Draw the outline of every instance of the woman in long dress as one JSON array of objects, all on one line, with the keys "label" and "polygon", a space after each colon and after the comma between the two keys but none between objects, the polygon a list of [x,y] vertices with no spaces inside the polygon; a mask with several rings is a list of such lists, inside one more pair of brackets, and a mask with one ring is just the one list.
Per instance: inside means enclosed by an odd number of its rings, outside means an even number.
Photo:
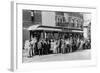
[{"label": "woman in long dress", "polygon": [[30,45],[30,41],[28,40],[26,40],[24,45],[23,54],[25,56],[30,56],[29,53],[31,46]]},{"label": "woman in long dress", "polygon": [[79,50],[82,50],[83,48],[84,40],[82,38],[80,41]]},{"label": "woman in long dress", "polygon": [[36,44],[34,44],[38,41],[37,40],[35,37],[31,39],[33,40],[30,41],[30,48],[29,53],[30,57],[34,56],[35,54],[35,48]]}]

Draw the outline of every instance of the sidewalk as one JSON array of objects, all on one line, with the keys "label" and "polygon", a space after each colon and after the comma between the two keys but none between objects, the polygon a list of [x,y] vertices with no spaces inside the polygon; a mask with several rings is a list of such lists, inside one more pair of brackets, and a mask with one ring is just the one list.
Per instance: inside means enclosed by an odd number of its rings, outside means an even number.
[{"label": "sidewalk", "polygon": [[51,54],[47,55],[39,56],[38,55],[31,58],[24,57],[23,60],[23,62],[39,62],[52,61],[63,61],[67,60],[65,61],[70,60],[86,60],[91,59],[91,50],[79,50],[81,51],[71,52],[73,53],[60,54],[62,53],[58,54]]}]

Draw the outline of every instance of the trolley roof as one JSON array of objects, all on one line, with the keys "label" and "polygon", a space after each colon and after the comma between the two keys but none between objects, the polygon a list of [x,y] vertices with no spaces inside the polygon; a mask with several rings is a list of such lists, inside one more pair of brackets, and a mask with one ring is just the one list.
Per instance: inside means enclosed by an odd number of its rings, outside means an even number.
[{"label": "trolley roof", "polygon": [[28,28],[26,29],[30,31],[34,31],[38,30],[36,31],[40,30],[41,32],[41,30],[48,31],[52,31],[65,32],[77,32],[82,33],[84,31],[81,29],[69,28],[58,26],[47,26],[36,24],[38,25],[33,25]]}]

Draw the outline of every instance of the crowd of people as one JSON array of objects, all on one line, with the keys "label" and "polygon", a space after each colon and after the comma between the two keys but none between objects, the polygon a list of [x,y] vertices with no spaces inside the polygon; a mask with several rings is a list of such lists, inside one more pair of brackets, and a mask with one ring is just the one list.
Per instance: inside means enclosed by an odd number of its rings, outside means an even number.
[{"label": "crowd of people", "polygon": [[86,40],[83,38],[79,39],[81,38],[70,37],[65,39],[66,38],[62,39],[63,38],[55,39],[46,39],[48,38],[44,39],[42,38],[38,40],[37,41],[37,37],[34,37],[30,40],[26,40],[24,47],[24,51],[25,49],[29,50],[26,52],[28,53],[28,57],[32,57],[36,55],[42,56],[43,55],[52,54],[56,54],[63,53],[61,54],[73,52],[77,50],[88,49],[92,48],[91,47],[90,43],[92,42],[90,40]]}]

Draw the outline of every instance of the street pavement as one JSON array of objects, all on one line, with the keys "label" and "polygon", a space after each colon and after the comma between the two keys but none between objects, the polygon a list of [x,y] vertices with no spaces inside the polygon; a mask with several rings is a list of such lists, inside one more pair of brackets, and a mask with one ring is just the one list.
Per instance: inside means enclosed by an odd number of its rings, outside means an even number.
[{"label": "street pavement", "polygon": [[58,54],[52,54],[39,56],[39,55],[34,56],[30,58],[26,57],[23,57],[23,61],[24,63],[33,62],[43,62],[47,61],[45,62],[50,61],[66,61],[71,60],[69,61],[74,60],[87,60],[91,59],[91,50],[79,50],[81,51],[71,52],[73,53],[60,54],[62,53]]}]

